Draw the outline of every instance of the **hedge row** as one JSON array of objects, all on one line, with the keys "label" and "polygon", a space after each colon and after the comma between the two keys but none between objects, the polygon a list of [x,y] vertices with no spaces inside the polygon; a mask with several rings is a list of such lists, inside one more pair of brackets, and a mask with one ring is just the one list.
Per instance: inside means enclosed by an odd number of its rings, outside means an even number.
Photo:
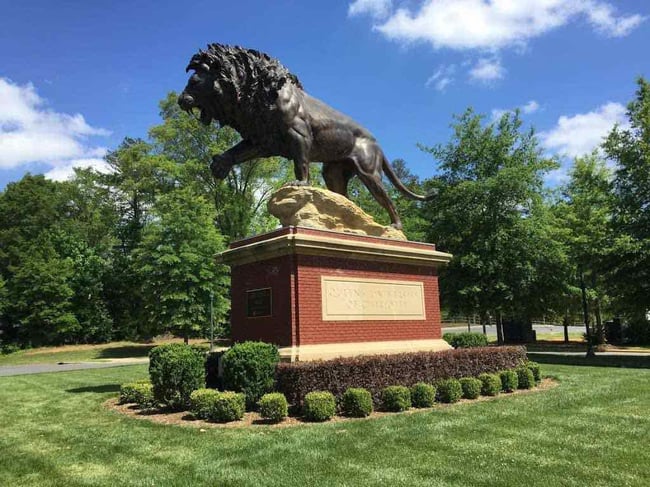
[{"label": "hedge row", "polygon": [[461,349],[438,352],[423,352],[342,358],[317,362],[279,363],[276,369],[276,385],[275,390],[284,394],[291,405],[300,405],[307,393],[316,390],[329,390],[339,399],[349,387],[364,388],[370,391],[376,404],[380,404],[381,392],[386,387],[397,384],[411,386],[419,382],[434,383],[442,379],[477,376],[483,373],[492,373],[507,369],[514,369],[526,361],[525,348],[518,347],[486,347]]}]

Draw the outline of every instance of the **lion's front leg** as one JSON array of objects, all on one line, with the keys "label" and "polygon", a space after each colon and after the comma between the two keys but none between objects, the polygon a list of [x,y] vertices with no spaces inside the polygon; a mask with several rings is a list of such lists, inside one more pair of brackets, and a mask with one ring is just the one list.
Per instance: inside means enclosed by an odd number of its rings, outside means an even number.
[{"label": "lion's front leg", "polygon": [[227,158],[225,158],[223,154],[213,156],[212,161],[210,168],[214,178],[220,180],[225,179],[230,171],[232,166]]},{"label": "lion's front leg", "polygon": [[262,151],[248,140],[243,140],[228,150],[221,154],[213,156],[210,168],[212,173],[215,178],[220,180],[225,179],[232,168],[234,166],[256,158],[263,157]]}]

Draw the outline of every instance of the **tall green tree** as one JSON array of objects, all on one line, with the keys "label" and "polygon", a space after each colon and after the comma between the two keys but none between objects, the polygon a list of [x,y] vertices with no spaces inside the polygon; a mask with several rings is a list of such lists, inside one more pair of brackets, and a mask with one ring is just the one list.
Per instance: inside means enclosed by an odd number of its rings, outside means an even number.
[{"label": "tall green tree", "polygon": [[75,293],[69,283],[74,271],[72,259],[59,256],[47,232],[42,232],[37,239],[28,246],[22,248],[20,264],[9,268],[12,274],[7,291],[8,299],[6,308],[6,317],[11,328],[7,331],[11,339],[30,346],[57,344],[74,342],[74,337],[80,332],[80,324],[73,312],[72,299]]},{"label": "tall green tree", "polygon": [[[485,125],[482,117],[470,109],[456,119],[451,140],[448,144],[421,148],[440,162],[439,175],[426,182],[427,189],[438,191],[438,197],[424,205],[424,215],[429,224],[426,232],[428,240],[455,255],[450,264],[440,273],[443,304],[452,311],[480,315],[484,321],[487,316],[495,316],[499,324],[502,317],[516,317],[531,318],[549,311],[554,305],[554,296],[565,257],[561,247],[554,242],[552,227],[544,200],[543,176],[557,166],[556,162],[543,156],[533,130],[523,131],[518,113],[504,115],[498,122]],[[499,329],[499,340],[504,338]]]},{"label": "tall green tree", "polygon": [[650,82],[639,77],[635,99],[629,103],[627,109],[628,127],[615,126],[602,145],[606,154],[616,165],[614,181],[614,231],[616,236],[610,257],[612,265],[609,279],[617,308],[631,319],[641,324],[645,329],[646,337],[650,339],[650,326],[647,321],[646,315],[650,309]]},{"label": "tall green tree", "polygon": [[213,207],[189,188],[181,188],[160,197],[152,209],[155,218],[145,229],[142,241],[135,254],[135,263],[142,280],[142,293],[146,320],[150,329],[156,332],[171,332],[188,340],[192,336],[196,336],[206,331],[209,321],[209,304],[211,294],[215,297],[215,320],[222,323],[230,303],[224,298],[228,281],[226,268],[215,263],[215,254],[224,249],[223,239],[215,227]]},{"label": "tall green tree", "polygon": [[105,294],[110,315],[114,321],[114,334],[116,338],[139,339],[146,339],[153,336],[143,316],[143,306],[142,289],[144,284],[143,279],[134,262],[134,252],[141,243],[144,230],[153,217],[151,209],[159,196],[173,190],[176,185],[175,165],[163,156],[154,153],[152,145],[142,140],[126,138],[119,147],[106,156],[109,173],[94,173],[95,184],[106,191],[115,215],[115,225],[111,233],[115,241],[110,254],[111,272],[107,274],[105,281]]},{"label": "tall green tree", "polygon": [[[608,259],[607,255],[611,240],[612,199],[611,172],[596,152],[587,156],[576,159],[570,174],[570,179],[563,189],[563,198],[554,209],[563,230],[564,241],[572,268],[573,288],[579,288],[584,321],[589,345],[604,343],[604,333],[602,317],[603,306],[607,305],[608,299],[604,275]],[[595,316],[595,327],[590,327],[590,314]]]},{"label": "tall green tree", "polygon": [[0,193],[0,272],[4,273],[6,277],[10,277],[9,266],[18,266],[25,249],[33,243],[43,231],[60,226],[68,211],[69,201],[64,184],[48,180],[42,175],[32,175],[28,173],[20,181],[9,183],[4,191]]}]

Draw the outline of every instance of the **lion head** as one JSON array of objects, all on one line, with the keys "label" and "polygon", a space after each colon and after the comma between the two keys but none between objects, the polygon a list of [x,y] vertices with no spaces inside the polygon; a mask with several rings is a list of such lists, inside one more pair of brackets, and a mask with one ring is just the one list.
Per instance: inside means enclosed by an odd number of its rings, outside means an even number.
[{"label": "lion head", "polygon": [[277,97],[277,93],[285,83],[292,83],[302,89],[300,82],[297,77],[289,72],[279,61],[255,50],[218,44],[209,44],[207,51],[201,50],[191,58],[186,71],[195,70],[178,100],[179,106],[188,113],[197,108],[200,112],[200,121],[207,126],[214,120],[226,125],[230,125],[236,128],[242,111],[253,117],[261,110],[268,110]]}]

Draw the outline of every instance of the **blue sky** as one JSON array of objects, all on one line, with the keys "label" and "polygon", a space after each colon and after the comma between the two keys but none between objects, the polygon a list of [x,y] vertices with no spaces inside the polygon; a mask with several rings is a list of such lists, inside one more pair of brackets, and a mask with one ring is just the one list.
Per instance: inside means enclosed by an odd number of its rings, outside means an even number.
[{"label": "blue sky", "polygon": [[[3,1],[0,24],[0,189],[29,171],[58,179],[68,177],[73,166],[92,165],[100,169],[104,152],[116,147],[125,136],[145,137],[149,127],[160,122],[157,103],[171,90],[181,91],[187,79],[184,69],[191,55],[209,42],[236,44],[268,52],[297,74],[308,92],[363,123],[379,140],[389,159],[403,158],[414,172],[425,178],[436,173],[436,162],[416,148],[417,142],[429,145],[449,140],[452,117],[470,106],[491,118],[503,110],[521,107],[526,124],[535,126],[547,150],[569,159],[592,149],[615,122],[623,122],[624,106],[634,95],[636,76],[650,76],[650,1],[562,0],[454,0],[202,1],[182,2],[124,1],[27,1]],[[566,168],[549,177],[550,185],[561,181]]]}]

